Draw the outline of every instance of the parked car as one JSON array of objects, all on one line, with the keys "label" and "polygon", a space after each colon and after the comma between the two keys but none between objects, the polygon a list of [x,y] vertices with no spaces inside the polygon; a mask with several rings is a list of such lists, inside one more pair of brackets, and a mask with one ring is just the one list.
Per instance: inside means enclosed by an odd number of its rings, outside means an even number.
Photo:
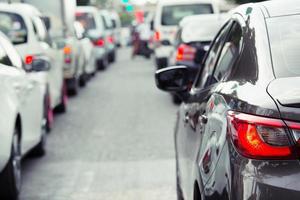
[{"label": "parked car", "polygon": [[154,52],[156,64],[158,68],[162,68],[168,66],[168,59],[170,55],[172,49],[172,45],[174,41],[178,28],[179,23],[184,17],[194,15],[219,13],[219,9],[217,4],[212,0],[175,0],[171,1],[165,0],[159,0],[156,10],[154,22],[154,28],[155,32],[154,35],[155,45]]},{"label": "parked car", "polygon": [[114,31],[112,18],[111,17],[109,11],[105,10],[100,10],[100,15],[102,19],[104,25],[105,37],[106,46],[108,50],[108,61],[111,63],[115,62],[116,58],[116,47]]},{"label": "parked car", "polygon": [[254,199],[258,200],[275,199],[299,199],[300,193],[300,184],[298,184],[300,173],[299,152],[300,120],[299,98],[300,72],[299,68],[300,58],[296,53],[300,50],[299,25],[300,15],[300,2],[295,0],[271,1],[261,3],[244,5],[234,10],[230,19],[221,29],[215,38],[205,59],[203,67],[190,90],[188,90],[188,68],[184,66],[177,66],[159,70],[156,74],[157,85],[160,89],[170,92],[176,92],[183,101],[178,113],[175,134],[177,189],[178,199],[194,200],[219,199]]},{"label": "parked car", "polygon": [[0,134],[1,139],[0,144],[0,199],[17,200],[20,191],[21,183],[21,160],[26,154],[30,152],[36,156],[41,156],[45,154],[46,131],[46,110],[45,103],[46,99],[45,92],[45,84],[39,75],[39,71],[45,70],[49,67],[47,62],[39,59],[34,60],[30,69],[24,64],[21,58],[13,46],[5,35],[0,32],[0,83],[1,87],[0,96],[0,110],[1,116],[0,125],[1,129]]},{"label": "parked car", "polygon": [[105,31],[105,26],[102,18],[99,13],[99,11],[96,7],[88,6],[78,6],[76,10],[76,21],[80,22],[82,25],[85,31],[85,36],[89,38],[92,42],[94,46],[92,53],[92,56],[95,60],[90,59],[96,64],[98,69],[104,69],[109,66],[108,65],[108,50],[105,38],[106,38]]},{"label": "parked car", "polygon": [[40,56],[46,56],[51,64],[51,68],[47,71],[41,73],[47,85],[46,91],[47,93],[48,110],[47,125],[48,130],[51,129],[53,118],[52,110],[56,108],[61,112],[65,112],[67,105],[65,87],[63,77],[63,52],[54,47],[51,43],[51,39],[48,35],[41,13],[34,7],[32,5],[15,3],[17,4],[0,4],[0,14],[1,18],[0,25],[0,30],[4,32],[8,36],[23,59],[27,66],[31,65],[34,59]]},{"label": "parked car", "polygon": [[[167,59],[170,66],[179,65],[183,65],[188,67],[190,72],[190,76],[189,76],[191,84],[195,78],[199,69],[202,65],[202,61],[208,50],[211,42],[223,24],[224,16],[219,14],[210,14],[206,15],[198,15],[185,17],[180,23],[178,31],[175,38],[171,52],[171,56]],[[175,94],[172,95],[174,103],[181,103],[181,99]]]},{"label": "parked car", "polygon": [[78,87],[85,78],[84,70],[85,60],[84,50],[81,47],[80,41],[77,39],[76,34],[74,28],[75,17],[74,15],[76,7],[76,0],[53,0],[49,1],[31,0],[22,0],[22,2],[30,4],[34,6],[40,10],[43,14],[45,16],[50,19],[49,34],[51,38],[53,44],[59,49],[63,50],[64,54],[64,78],[66,83],[66,87],[69,93],[75,95],[78,93]]},{"label": "parked car", "polygon": [[114,11],[110,11],[110,15],[111,17],[112,23],[114,34],[114,38],[116,46],[119,47],[121,46],[121,22],[120,17],[118,13]]},{"label": "parked car", "polygon": [[94,54],[92,54],[93,49],[93,45],[90,39],[89,39],[84,35],[85,31],[81,23],[77,22],[74,22],[74,27],[77,38],[80,42],[81,49],[83,50],[84,54],[84,62],[83,73],[82,77],[79,82],[80,84],[80,86],[85,86],[87,81],[91,75],[96,73],[97,69],[96,67]]}]

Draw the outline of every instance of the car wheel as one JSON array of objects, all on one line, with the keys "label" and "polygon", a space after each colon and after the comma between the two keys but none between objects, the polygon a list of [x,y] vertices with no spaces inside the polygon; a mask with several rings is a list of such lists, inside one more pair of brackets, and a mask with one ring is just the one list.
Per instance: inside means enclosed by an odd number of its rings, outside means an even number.
[{"label": "car wheel", "polygon": [[172,100],[174,104],[178,105],[182,103],[182,101],[176,94],[172,94]]},{"label": "car wheel", "polygon": [[76,96],[78,93],[78,89],[79,83],[78,78],[74,78],[74,80],[73,80],[70,88],[68,89],[68,93],[71,95]]},{"label": "car wheel", "polygon": [[40,157],[44,156],[46,152],[46,147],[45,149],[46,143],[46,119],[45,117],[42,121],[41,130],[41,138],[39,143],[34,147],[30,153],[31,156],[36,157]]},{"label": "car wheel", "polygon": [[64,82],[63,87],[61,91],[61,103],[57,106],[55,110],[60,113],[65,113],[67,109],[67,104],[68,98],[67,91],[65,83]]},{"label": "car wheel", "polygon": [[161,69],[167,67],[168,63],[166,58],[156,58],[156,61],[157,69]]},{"label": "car wheel", "polygon": [[17,200],[18,198],[21,187],[21,153],[20,134],[20,130],[16,126],[13,137],[11,155],[7,165],[2,172],[0,178],[0,199],[11,200]]},{"label": "car wheel", "polygon": [[97,66],[98,70],[105,70],[108,66],[108,59],[107,58],[103,58],[97,61]]},{"label": "car wheel", "polygon": [[87,76],[85,73],[81,75],[79,79],[79,86],[81,87],[85,87],[86,85],[87,80]]}]

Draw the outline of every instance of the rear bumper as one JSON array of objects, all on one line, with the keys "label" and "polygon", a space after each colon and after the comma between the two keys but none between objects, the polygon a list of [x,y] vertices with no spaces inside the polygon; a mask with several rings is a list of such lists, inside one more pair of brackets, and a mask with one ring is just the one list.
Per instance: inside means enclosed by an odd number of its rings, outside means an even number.
[{"label": "rear bumper", "polygon": [[173,48],[172,46],[162,46],[164,45],[160,46],[156,48],[155,48],[154,52],[155,56],[156,59],[169,58],[171,55]]},{"label": "rear bumper", "polygon": [[[220,156],[220,158],[213,173],[207,179],[203,192],[207,199],[212,198],[222,199],[223,197],[227,197],[232,200],[269,200],[267,199],[278,200],[286,199],[290,200],[299,199],[300,195],[300,186],[299,182],[300,178],[300,165],[298,160],[277,161],[248,159],[238,154],[233,147],[225,145]],[[200,171],[200,172],[204,178],[204,173]]]}]

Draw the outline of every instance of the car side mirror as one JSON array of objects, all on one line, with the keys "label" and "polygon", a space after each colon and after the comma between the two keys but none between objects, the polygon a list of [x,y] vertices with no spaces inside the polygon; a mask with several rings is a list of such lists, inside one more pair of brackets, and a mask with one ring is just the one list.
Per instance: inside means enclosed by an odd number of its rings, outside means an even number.
[{"label": "car side mirror", "polygon": [[43,16],[42,19],[44,23],[47,30],[48,32],[50,30],[51,26],[51,21],[50,17],[46,16]]},{"label": "car side mirror", "polygon": [[156,84],[158,88],[164,91],[171,92],[181,92],[186,91],[188,90],[189,82],[189,72],[187,67],[185,66],[171,66],[173,67],[169,67],[161,69],[157,71],[156,70],[155,76]]},{"label": "car side mirror", "polygon": [[150,25],[150,30],[153,31],[154,31],[154,20],[151,20]]},{"label": "car side mirror", "polygon": [[32,62],[31,67],[31,71],[38,72],[49,71],[51,66],[51,65],[48,59],[44,58],[36,58],[38,59],[34,59]]}]

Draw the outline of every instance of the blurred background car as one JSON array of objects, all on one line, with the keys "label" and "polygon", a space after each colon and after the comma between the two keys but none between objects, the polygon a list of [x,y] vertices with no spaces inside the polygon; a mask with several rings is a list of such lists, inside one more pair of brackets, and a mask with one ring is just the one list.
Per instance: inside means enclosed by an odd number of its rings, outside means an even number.
[{"label": "blurred background car", "polygon": [[32,64],[31,69],[27,68],[16,50],[5,35],[0,32],[0,83],[1,87],[0,96],[0,108],[1,116],[0,125],[1,129],[0,134],[1,138],[0,143],[0,199],[17,200],[21,186],[21,160],[30,150],[32,155],[41,156],[45,154],[46,130],[46,115],[47,111],[45,105],[46,98],[45,93],[46,85],[38,74],[39,72],[49,67],[47,62],[36,59]]},{"label": "blurred background car", "polygon": [[[213,39],[221,27],[225,20],[226,15],[222,14],[208,14],[206,15],[196,15],[185,17],[180,23],[178,31],[176,35],[175,40],[173,44],[173,48],[171,51],[171,55],[168,60],[169,66],[183,65],[188,67],[190,72],[189,78],[192,86],[192,84],[198,72],[201,68],[203,59],[209,49],[211,43]],[[181,103],[181,101],[176,94],[172,94],[174,104],[175,103]]]},{"label": "blurred background car", "polygon": [[96,7],[88,6],[78,6],[76,9],[76,21],[77,21],[82,24],[83,27],[85,31],[84,35],[91,40],[93,45],[92,56],[95,59],[90,59],[97,67],[99,69],[103,69],[107,68],[109,63],[108,56],[108,49],[106,48],[105,31],[105,26],[102,18],[99,13],[98,9]]},{"label": "blurred background car", "polygon": [[0,14],[1,18],[0,25],[0,30],[4,32],[10,39],[23,59],[27,67],[31,67],[34,60],[40,56],[46,56],[52,66],[46,71],[40,74],[43,78],[46,85],[46,92],[48,108],[47,109],[47,129],[50,130],[52,126],[53,118],[52,111],[56,108],[62,112],[66,110],[67,103],[66,102],[66,96],[63,75],[63,56],[62,51],[52,47],[50,43],[46,28],[42,19],[41,13],[33,6],[26,4],[0,4]]},{"label": "blurred background car", "polygon": [[114,36],[115,44],[118,48],[119,47],[121,46],[121,21],[118,13],[114,11],[110,11],[111,21],[112,19],[112,25],[114,33]]},{"label": "blurred background car", "polygon": [[25,3],[31,4],[40,10],[43,14],[45,16],[50,19],[49,22],[49,34],[51,38],[52,45],[59,49],[63,49],[64,55],[64,78],[66,82],[66,87],[70,94],[76,95],[78,91],[79,82],[84,76],[84,70],[85,58],[84,51],[81,47],[80,42],[77,38],[75,32],[74,27],[75,15],[74,15],[76,7],[76,0],[53,0],[49,1],[31,0],[21,0]]},{"label": "blurred background car", "polygon": [[155,57],[155,61],[158,68],[162,68],[168,66],[168,59],[171,55],[172,47],[178,28],[179,23],[184,17],[194,15],[219,13],[219,8],[215,1],[211,0],[175,0],[171,1],[165,0],[160,0],[156,8],[156,12],[154,22],[154,26],[155,36],[154,34],[155,46],[154,53]]},{"label": "blurred background car", "polygon": [[300,185],[296,183],[299,178],[299,144],[300,128],[299,92],[300,72],[299,67],[300,57],[296,55],[300,48],[299,26],[300,14],[300,1],[269,1],[260,3],[241,6],[234,10],[230,18],[217,34],[205,59],[203,68],[199,73],[191,89],[189,89],[188,70],[187,66],[180,66],[167,68],[157,71],[156,76],[157,85],[161,90],[176,92],[184,102],[179,109],[175,133],[176,168],[177,192],[178,199],[275,199],[298,199],[300,194]]},{"label": "blurred background car", "polygon": [[105,10],[100,10],[99,12],[103,22],[104,26],[104,31],[106,47],[108,51],[108,61],[111,63],[115,62],[116,58],[116,46],[117,48],[115,41],[115,35],[113,26],[113,22],[111,17],[109,11]]},{"label": "blurred background car", "polygon": [[86,37],[85,36],[85,31],[81,23],[77,22],[74,22],[74,28],[76,36],[80,43],[81,49],[83,50],[84,54],[84,59],[83,72],[81,76],[80,77],[79,83],[82,87],[86,85],[87,82],[91,75],[96,73],[97,70],[95,62],[94,54],[92,54],[93,49],[93,45],[91,41],[91,40]]}]

